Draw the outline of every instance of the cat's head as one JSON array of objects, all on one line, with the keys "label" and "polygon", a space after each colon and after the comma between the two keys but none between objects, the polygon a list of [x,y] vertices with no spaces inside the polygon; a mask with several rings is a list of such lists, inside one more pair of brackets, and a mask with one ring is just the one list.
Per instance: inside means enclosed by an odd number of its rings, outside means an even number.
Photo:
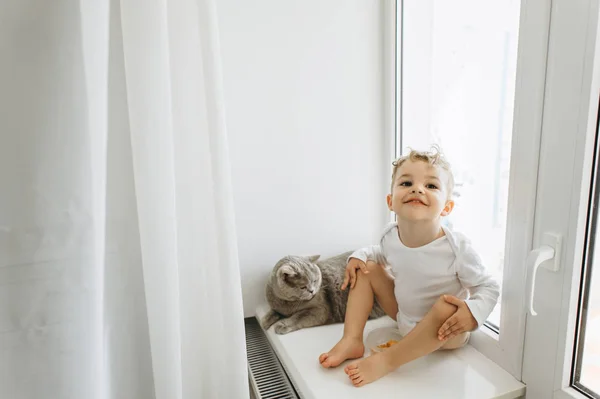
[{"label": "cat's head", "polygon": [[309,300],[313,298],[319,290],[321,286],[322,280],[321,272],[318,266],[314,263],[319,257],[319,255],[309,257],[295,256],[287,256],[281,259],[275,266],[273,270],[272,281],[272,287],[278,297],[287,300]]}]

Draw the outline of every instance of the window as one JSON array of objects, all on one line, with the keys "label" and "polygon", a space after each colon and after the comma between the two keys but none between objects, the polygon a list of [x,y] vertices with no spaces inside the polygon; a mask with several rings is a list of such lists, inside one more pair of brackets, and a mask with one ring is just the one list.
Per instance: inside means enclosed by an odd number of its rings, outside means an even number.
[{"label": "window", "polygon": [[[439,0],[396,0],[395,69],[395,150],[397,155],[411,147],[423,150],[433,143],[440,145],[453,165],[457,182],[455,209],[447,221],[470,237],[490,269],[503,284],[501,302],[487,324],[491,329],[482,328],[472,335],[470,344],[527,384],[527,396],[560,399],[580,397],[600,398],[600,249],[598,225],[600,158],[598,131],[598,95],[600,88],[600,0],[580,0],[566,8],[562,2],[528,2],[512,0],[459,0],[451,2]],[[536,262],[538,253],[554,245],[557,262]],[[535,280],[533,271],[536,264],[540,266]]]},{"label": "window", "polygon": [[[439,144],[452,165],[456,182],[455,195],[456,207],[446,221],[469,237],[490,271],[502,284],[505,259],[505,243],[513,129],[513,114],[520,5],[520,1],[494,0],[482,2],[478,0],[405,0],[398,3],[398,18],[401,22],[401,31],[398,36],[401,63],[397,80],[399,121],[397,128],[397,150],[403,153],[409,148],[425,150],[433,143]],[[487,322],[498,332],[500,324],[501,300]]]}]

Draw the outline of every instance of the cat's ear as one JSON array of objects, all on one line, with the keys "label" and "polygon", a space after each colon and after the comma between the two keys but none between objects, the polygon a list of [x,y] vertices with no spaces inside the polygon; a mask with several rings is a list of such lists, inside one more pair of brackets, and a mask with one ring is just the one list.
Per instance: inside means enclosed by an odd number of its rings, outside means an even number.
[{"label": "cat's ear", "polygon": [[320,255],[314,255],[312,256],[306,257],[307,260],[312,263],[316,262],[320,257]]},{"label": "cat's ear", "polygon": [[292,276],[296,274],[292,267],[288,265],[284,265],[280,267],[277,274],[283,278],[285,278],[285,276]]}]

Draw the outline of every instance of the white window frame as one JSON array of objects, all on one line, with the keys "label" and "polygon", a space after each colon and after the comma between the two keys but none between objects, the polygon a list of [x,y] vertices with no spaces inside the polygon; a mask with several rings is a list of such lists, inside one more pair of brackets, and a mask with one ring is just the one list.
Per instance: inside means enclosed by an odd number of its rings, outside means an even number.
[{"label": "white window frame", "polygon": [[[588,397],[571,387],[571,374],[576,335],[577,314],[580,304],[580,281],[584,265],[584,251],[588,217],[588,199],[592,184],[594,145],[597,127],[598,107],[600,88],[600,32],[598,21],[600,10],[600,5],[598,0],[579,2],[589,6],[587,11],[588,19],[587,23],[595,27],[588,32],[595,35],[595,40],[588,40],[584,57],[583,87],[589,87],[589,92],[582,92],[581,108],[586,111],[580,112],[581,118],[577,134],[583,138],[580,145],[577,149],[580,159],[579,182],[579,190],[573,190],[572,198],[573,210],[577,216],[573,218],[569,224],[569,230],[576,238],[567,247],[568,259],[572,267],[566,268],[563,284],[563,295],[561,306],[560,323],[564,327],[559,333],[554,386],[554,397],[558,399],[587,399]],[[596,176],[597,184],[600,184],[600,176]]]},{"label": "white window frame", "polygon": [[[524,362],[525,366],[524,379],[532,389],[537,389],[536,385],[549,385],[548,394],[557,399],[588,398],[570,386],[580,289],[588,214],[588,201],[591,185],[594,145],[600,88],[600,45],[598,23],[600,8],[600,0],[572,0],[567,8],[557,1],[553,4],[552,30],[549,44],[551,51],[548,63],[548,79],[546,87],[544,126],[544,155],[546,159],[560,159],[569,167],[561,168],[548,162],[540,174],[540,195],[548,195],[552,190],[552,185],[559,181],[568,182],[564,187],[570,195],[567,208],[563,208],[560,203],[546,205],[547,209],[557,206],[567,218],[540,218],[536,223],[536,236],[551,229],[566,232],[562,251],[561,268],[556,275],[545,276],[548,282],[558,278],[560,290],[556,290],[557,302],[547,298],[546,308],[561,309],[557,317],[552,317],[552,325],[559,327],[551,335],[552,346],[547,349],[554,356],[539,363],[525,352]],[[542,304],[541,298],[548,295],[538,283],[536,287],[536,304]],[[532,320],[529,330],[533,332],[537,321]]]},{"label": "white window frame", "polygon": [[[508,206],[511,211],[508,216],[504,280],[502,295],[503,299],[499,334],[485,326],[472,334],[470,344],[510,373],[518,380],[522,379],[522,362],[525,328],[525,315],[524,311],[527,271],[524,262],[532,248],[538,164],[545,89],[548,37],[550,18],[550,4],[546,1],[523,1],[521,3],[521,13],[519,27],[518,60],[515,94],[515,110],[513,120],[513,135],[511,153],[510,180]],[[395,139],[389,142],[391,160],[402,150],[400,140],[395,140],[401,126],[401,95],[396,96],[396,79],[401,80],[402,69],[401,36],[401,18],[396,18],[398,8],[402,9],[403,0],[389,0],[384,3],[384,38],[384,111],[386,136]]]}]

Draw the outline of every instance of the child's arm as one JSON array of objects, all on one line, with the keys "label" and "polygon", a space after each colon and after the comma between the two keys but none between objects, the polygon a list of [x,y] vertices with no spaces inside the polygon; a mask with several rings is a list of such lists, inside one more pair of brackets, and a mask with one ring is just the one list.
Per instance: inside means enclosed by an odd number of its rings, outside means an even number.
[{"label": "child's arm", "polygon": [[464,287],[468,289],[471,297],[465,301],[477,323],[477,326],[481,326],[487,319],[491,313],[497,302],[499,297],[499,284],[491,275],[485,267],[477,253],[470,247],[463,254],[462,261],[457,270],[459,279]]},{"label": "child's arm", "polygon": [[441,339],[448,339],[463,332],[472,331],[483,324],[491,313],[497,302],[499,295],[499,285],[483,265],[481,259],[470,245],[466,245],[460,253],[460,259],[457,259],[457,275],[462,285],[470,292],[470,298],[464,301],[449,295],[444,296],[446,301],[455,305],[458,307],[456,313],[452,316],[443,324],[438,333]]}]

